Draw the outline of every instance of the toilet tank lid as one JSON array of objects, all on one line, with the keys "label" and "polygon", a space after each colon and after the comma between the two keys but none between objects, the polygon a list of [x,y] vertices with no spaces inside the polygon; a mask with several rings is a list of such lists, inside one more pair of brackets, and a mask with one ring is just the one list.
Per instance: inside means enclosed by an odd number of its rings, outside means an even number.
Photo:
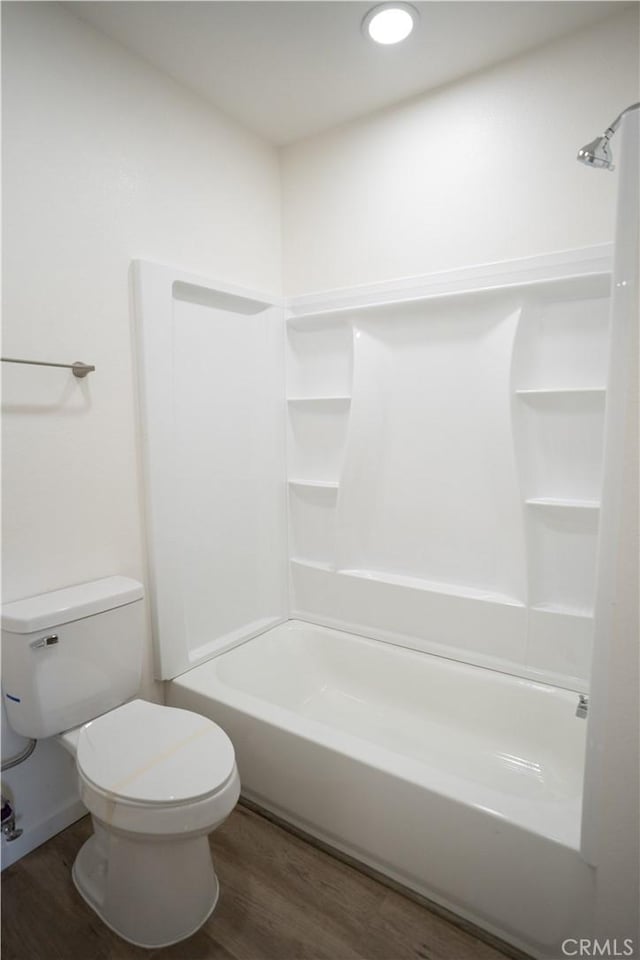
[{"label": "toilet tank lid", "polygon": [[2,605],[1,621],[3,630],[14,633],[26,634],[84,618],[140,600],[145,596],[142,584],[135,580],[121,576],[112,576],[15,601]]}]

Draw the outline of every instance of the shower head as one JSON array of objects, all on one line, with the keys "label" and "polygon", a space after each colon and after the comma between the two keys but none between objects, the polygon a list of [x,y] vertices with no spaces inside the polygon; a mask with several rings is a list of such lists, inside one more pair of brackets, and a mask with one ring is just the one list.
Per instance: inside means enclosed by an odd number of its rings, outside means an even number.
[{"label": "shower head", "polygon": [[588,166],[604,169],[615,170],[609,146],[609,141],[616,131],[622,119],[628,112],[640,108],[640,102],[631,105],[621,112],[611,125],[607,128],[602,136],[595,139],[578,150],[577,159]]},{"label": "shower head", "polygon": [[609,147],[609,138],[606,134],[595,139],[588,144],[584,146],[578,151],[577,158],[579,161],[589,166],[611,170],[615,169]]}]

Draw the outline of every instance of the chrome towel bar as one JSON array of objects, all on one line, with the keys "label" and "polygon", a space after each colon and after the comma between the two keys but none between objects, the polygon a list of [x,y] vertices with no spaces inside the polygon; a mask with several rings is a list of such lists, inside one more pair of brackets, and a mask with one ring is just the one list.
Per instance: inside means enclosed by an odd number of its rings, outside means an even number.
[{"label": "chrome towel bar", "polygon": [[88,373],[95,371],[95,366],[78,361],[71,364],[55,363],[51,362],[27,360],[4,357],[0,358],[2,362],[53,367],[64,368],[71,369],[75,377],[82,378],[86,377]]}]

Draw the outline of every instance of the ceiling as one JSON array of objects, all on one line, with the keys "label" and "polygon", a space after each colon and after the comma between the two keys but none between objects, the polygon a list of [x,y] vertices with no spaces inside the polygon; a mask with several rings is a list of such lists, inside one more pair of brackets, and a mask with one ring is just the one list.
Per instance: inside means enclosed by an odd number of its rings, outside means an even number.
[{"label": "ceiling", "polygon": [[266,139],[281,144],[303,138],[454,80],[604,18],[632,4],[616,2],[545,0],[538,2],[463,0],[413,3],[420,13],[419,24],[407,41],[387,48],[366,40],[360,29],[361,19],[374,2],[291,0],[276,3],[271,0],[202,0],[122,2],[79,2],[65,3],[68,9],[199,94]]}]

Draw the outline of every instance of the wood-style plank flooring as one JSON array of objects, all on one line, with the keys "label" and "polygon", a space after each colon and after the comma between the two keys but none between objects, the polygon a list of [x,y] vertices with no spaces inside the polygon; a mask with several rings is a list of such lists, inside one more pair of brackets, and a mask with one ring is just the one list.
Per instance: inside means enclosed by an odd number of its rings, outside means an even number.
[{"label": "wood-style plank flooring", "polygon": [[149,951],[127,944],[106,928],[74,889],[70,868],[78,850],[92,830],[87,816],[6,870],[2,876],[2,960],[227,960],[501,960],[507,956],[410,899],[299,838],[244,806],[238,806],[227,822],[211,836],[211,846],[221,889],[219,904],[205,926],[191,938],[171,947]]}]

